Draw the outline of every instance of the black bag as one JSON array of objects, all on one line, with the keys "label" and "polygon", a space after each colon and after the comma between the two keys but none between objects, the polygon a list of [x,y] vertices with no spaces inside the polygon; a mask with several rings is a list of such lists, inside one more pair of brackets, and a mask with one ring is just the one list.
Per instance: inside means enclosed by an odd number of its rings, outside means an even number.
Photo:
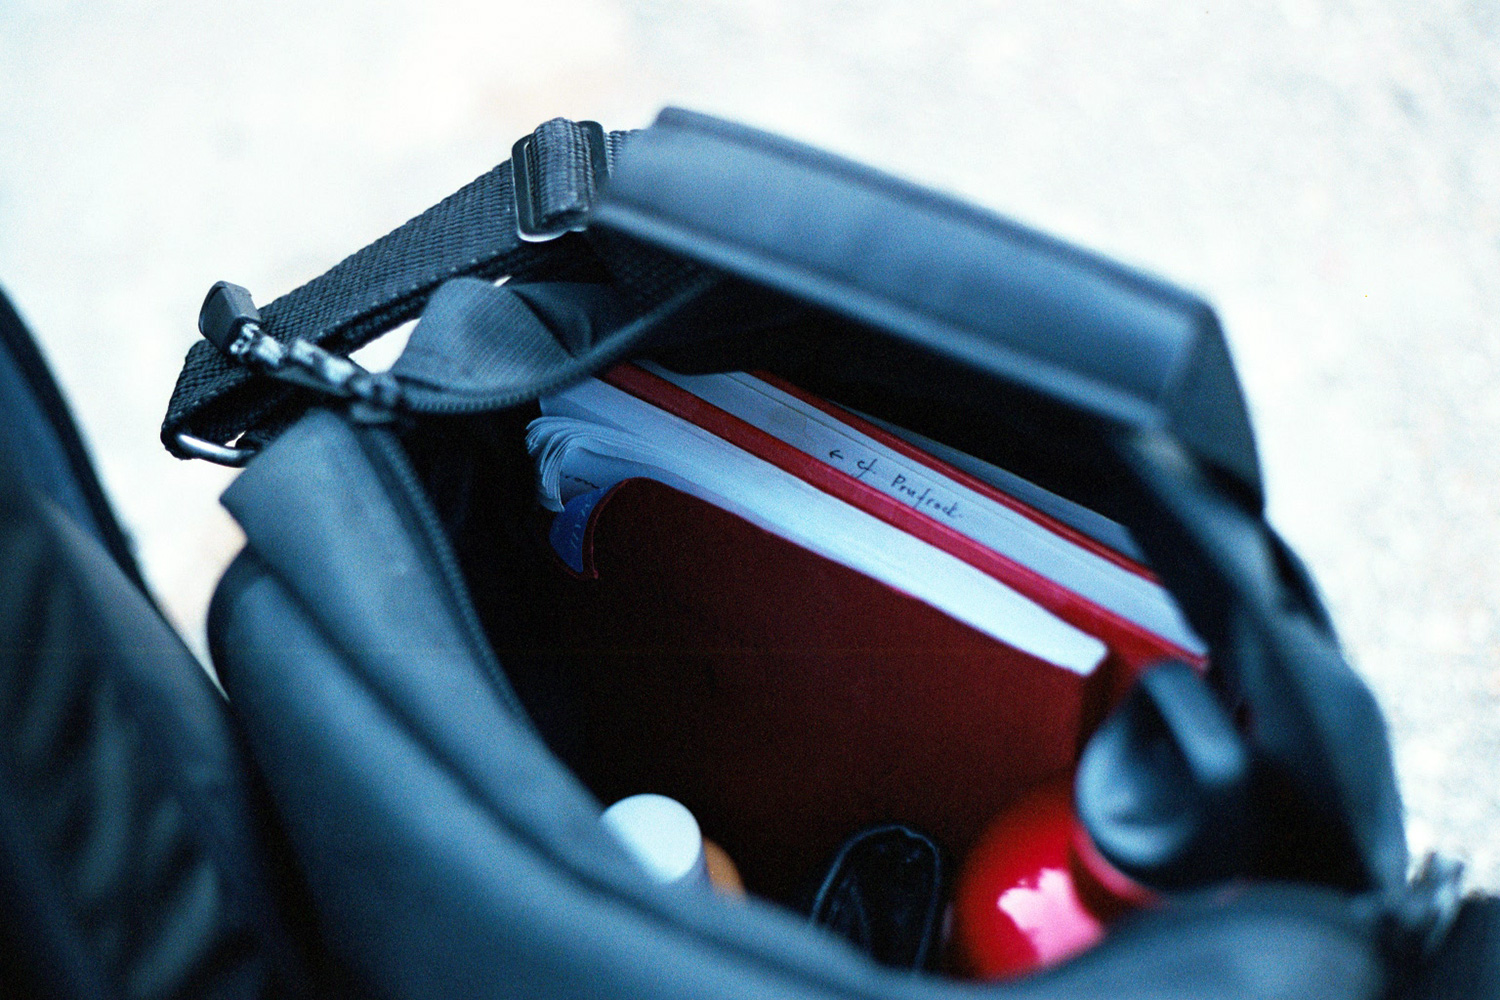
[{"label": "black bag", "polygon": [[[520,440],[533,401],[626,358],[648,358],[680,372],[765,368],[817,393],[976,455],[1126,525],[1210,649],[1210,672],[1149,671],[1094,733],[1080,759],[1075,805],[1097,846],[1115,865],[1169,893],[1166,905],[1119,922],[1100,946],[1050,971],[992,990],[1047,997],[1500,996],[1500,909],[1494,899],[1461,899],[1442,865],[1411,881],[1385,729],[1370,694],[1343,662],[1329,621],[1301,564],[1263,521],[1259,467],[1244,402],[1214,313],[1196,298],[997,218],[796,144],[701,116],[670,110],[642,134],[606,134],[592,123],[549,122],[518,144],[512,160],[312,282],[257,311],[242,289],[215,286],[162,432],[173,453],[249,466],[224,496],[248,541],[216,592],[209,628],[216,667],[314,901],[321,943],[369,993],[386,996],[942,996],[972,987],[887,971],[778,906],[663,890],[644,878],[598,824],[599,803],[564,765],[569,721],[549,694],[559,659],[537,648],[536,616],[546,596],[528,526],[533,474]],[[409,343],[392,372],[372,376],[340,356],[420,313]]]},{"label": "black bag", "polygon": [[0,984],[7,996],[53,998],[302,996],[337,992],[339,974],[310,950],[304,891],[218,691],[145,594],[130,548],[101,490],[66,407],[33,341],[7,300],[0,294],[0,659],[0,967]]}]

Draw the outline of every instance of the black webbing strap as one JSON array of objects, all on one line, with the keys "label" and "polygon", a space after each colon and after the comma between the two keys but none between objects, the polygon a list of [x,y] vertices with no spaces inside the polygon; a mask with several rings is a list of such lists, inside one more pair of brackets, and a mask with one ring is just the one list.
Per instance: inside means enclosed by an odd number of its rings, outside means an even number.
[{"label": "black webbing strap", "polygon": [[[450,277],[563,277],[579,266],[580,249],[575,239],[553,239],[586,213],[595,198],[601,152],[606,171],[629,132],[603,133],[596,124],[553,119],[516,145],[527,154],[522,208],[538,242],[523,240],[517,226],[517,199],[507,161],[306,284],[260,308],[262,329],[285,345],[298,337],[343,355],[419,314],[432,292]],[[169,405],[160,436],[168,450],[179,457],[194,457],[178,440],[184,434],[214,444],[228,444],[243,434],[253,441],[268,435],[299,413],[305,399],[294,389],[269,379],[255,379],[204,339],[190,348]]]}]

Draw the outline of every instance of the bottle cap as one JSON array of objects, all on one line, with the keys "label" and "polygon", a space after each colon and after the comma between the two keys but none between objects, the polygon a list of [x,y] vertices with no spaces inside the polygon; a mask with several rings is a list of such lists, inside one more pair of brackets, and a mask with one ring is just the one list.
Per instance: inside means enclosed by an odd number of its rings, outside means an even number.
[{"label": "bottle cap", "polygon": [[687,808],[675,800],[659,794],[638,794],[618,801],[603,812],[601,821],[653,878],[662,883],[699,882],[706,884],[708,879],[701,832],[696,820]]}]

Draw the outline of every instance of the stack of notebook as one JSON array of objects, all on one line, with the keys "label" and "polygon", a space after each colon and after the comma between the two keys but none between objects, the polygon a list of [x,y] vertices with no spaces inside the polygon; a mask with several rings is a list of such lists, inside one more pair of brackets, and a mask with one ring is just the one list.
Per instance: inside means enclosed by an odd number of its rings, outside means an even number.
[{"label": "stack of notebook", "polygon": [[683,376],[650,366],[624,365],[544,401],[526,441],[537,466],[539,500],[551,511],[568,643],[576,649],[573,709],[580,738],[570,763],[604,801],[648,790],[690,802],[707,830],[736,857],[754,889],[784,896],[848,833],[871,822],[900,821],[926,829],[959,855],[992,817],[1027,786],[1071,767],[1081,741],[1129,674],[1163,656],[1202,661],[1202,648],[1164,588],[1130,556],[1123,530],[985,465],[838,407],[765,374]]}]

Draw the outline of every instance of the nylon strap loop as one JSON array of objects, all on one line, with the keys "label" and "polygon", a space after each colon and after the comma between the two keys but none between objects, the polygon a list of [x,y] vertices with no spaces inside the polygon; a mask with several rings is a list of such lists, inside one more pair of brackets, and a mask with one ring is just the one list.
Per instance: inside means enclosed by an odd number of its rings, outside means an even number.
[{"label": "nylon strap loop", "polygon": [[[507,161],[304,285],[261,307],[261,329],[283,344],[301,338],[343,355],[420,313],[432,291],[451,277],[561,277],[581,265],[583,256],[575,239],[525,243],[518,237],[511,168]],[[168,450],[179,457],[192,457],[177,442],[182,433],[215,444],[227,444],[244,434],[254,441],[271,435],[305,407],[304,398],[293,389],[255,377],[231,362],[209,342],[200,340],[189,350],[170,402],[160,436]],[[533,136],[547,154],[538,158],[538,183],[550,204],[589,205],[595,194],[592,176],[581,167],[590,154],[584,129],[559,118],[540,127]],[[605,151],[610,161],[629,133],[608,133]]]}]

